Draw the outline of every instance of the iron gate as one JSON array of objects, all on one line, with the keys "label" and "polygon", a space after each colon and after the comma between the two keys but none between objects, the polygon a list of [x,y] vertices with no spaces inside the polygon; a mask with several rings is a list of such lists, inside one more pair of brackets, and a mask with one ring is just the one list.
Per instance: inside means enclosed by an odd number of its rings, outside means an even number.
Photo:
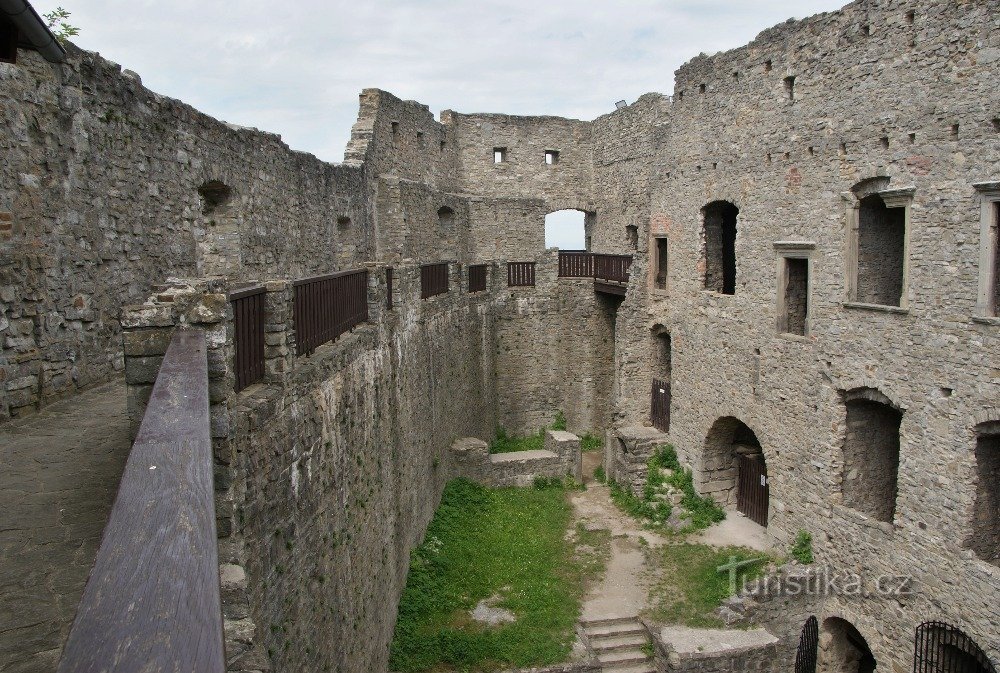
[{"label": "iron gate", "polygon": [[917,627],[915,638],[914,663],[913,673],[997,673],[995,666],[975,641],[956,626],[938,621],[928,621]]},{"label": "iron gate", "polygon": [[671,397],[670,382],[657,379],[653,379],[652,383],[651,400],[651,421],[653,426],[657,429],[663,432],[668,432],[670,424],[670,405]]},{"label": "iron gate", "polygon": [[762,453],[753,455],[739,455],[737,499],[737,509],[746,516],[762,526],[767,526],[768,516],[768,508],[769,486],[765,461]]},{"label": "iron gate", "polygon": [[796,654],[795,667],[795,673],[816,673],[817,664],[818,642],[818,622],[815,616],[810,616],[806,621],[801,632],[800,640]]}]

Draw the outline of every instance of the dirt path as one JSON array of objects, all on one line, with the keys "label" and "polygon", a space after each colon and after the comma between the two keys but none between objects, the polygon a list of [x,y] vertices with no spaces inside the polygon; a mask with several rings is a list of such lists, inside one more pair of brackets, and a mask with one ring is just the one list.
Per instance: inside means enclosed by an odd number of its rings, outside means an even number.
[{"label": "dirt path", "polygon": [[591,589],[584,601],[582,618],[587,620],[637,616],[647,606],[649,589],[654,579],[655,570],[647,565],[644,546],[663,544],[665,539],[649,530],[643,530],[639,524],[623,513],[612,503],[608,487],[595,481],[592,476],[595,467],[600,464],[601,456],[599,452],[584,453],[584,479],[587,489],[574,494],[571,498],[577,520],[590,530],[603,529],[611,531],[611,554],[602,580]]}]

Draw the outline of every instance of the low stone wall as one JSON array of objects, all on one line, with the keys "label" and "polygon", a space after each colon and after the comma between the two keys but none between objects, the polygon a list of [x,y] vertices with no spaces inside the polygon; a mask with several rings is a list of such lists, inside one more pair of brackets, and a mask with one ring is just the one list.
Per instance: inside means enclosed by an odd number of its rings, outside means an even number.
[{"label": "low stone wall", "polygon": [[582,457],[579,437],[568,432],[548,430],[545,439],[545,449],[497,454],[490,454],[488,444],[476,438],[460,438],[453,443],[451,449],[452,477],[463,477],[491,487],[523,487],[532,485],[536,477],[560,478],[569,477],[582,482]]},{"label": "low stone wall", "polygon": [[657,673],[695,672],[700,673],[740,673],[744,671],[764,672],[786,670],[778,665],[777,653],[778,639],[763,629],[744,631],[732,631],[713,629],[693,629],[685,627],[665,627],[652,631]]}]

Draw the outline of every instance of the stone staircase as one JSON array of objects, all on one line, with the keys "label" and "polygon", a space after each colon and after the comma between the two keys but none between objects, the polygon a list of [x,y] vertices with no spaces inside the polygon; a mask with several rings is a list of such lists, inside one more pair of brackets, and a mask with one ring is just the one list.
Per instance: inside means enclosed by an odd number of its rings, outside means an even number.
[{"label": "stone staircase", "polygon": [[647,653],[651,646],[651,641],[644,625],[635,617],[614,617],[610,618],[587,619],[581,620],[581,625],[591,648],[597,656],[603,671],[618,673],[654,673],[655,669],[653,659]]}]

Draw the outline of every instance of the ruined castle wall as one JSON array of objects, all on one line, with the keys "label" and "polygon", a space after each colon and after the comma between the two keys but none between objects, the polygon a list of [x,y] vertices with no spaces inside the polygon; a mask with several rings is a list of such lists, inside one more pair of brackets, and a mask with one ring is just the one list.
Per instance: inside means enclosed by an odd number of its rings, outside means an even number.
[{"label": "ruined castle wall", "polygon": [[[471,227],[474,244],[473,257],[528,260],[544,250],[544,218],[547,213],[564,209],[593,210],[591,199],[592,155],[590,122],[551,117],[522,117],[493,114],[461,114],[445,110],[441,119],[456,141],[459,178],[457,189],[473,198]],[[545,153],[550,150],[558,152],[557,162],[548,166],[545,161]],[[494,163],[494,148],[505,148],[505,160],[500,163]]]},{"label": "ruined castle wall", "polygon": [[595,293],[592,279],[557,278],[557,255],[554,251],[540,256],[536,265],[536,287],[508,287],[509,300],[498,315],[496,325],[498,423],[512,434],[531,434],[552,424],[557,412],[565,414],[569,430],[578,434],[593,432],[600,435],[610,425],[613,388],[614,343],[614,316],[619,299]]},{"label": "ruined castle wall", "polygon": [[[145,298],[154,283],[171,274],[225,273],[241,277],[280,273],[295,276],[357,265],[373,253],[372,221],[361,168],[326,164],[309,155],[289,150],[276,135],[229,126],[141,86],[137,78],[95,54],[76,51],[60,67],[46,63],[34,52],[21,50],[17,64],[0,64],[0,106],[4,130],[0,142],[4,159],[0,175],[0,417],[20,416],[42,404],[115,375],[122,367],[119,308]],[[225,203],[208,214],[198,188],[215,179],[231,189]]]},{"label": "ruined castle wall", "polygon": [[[1000,3],[908,3],[874,0],[856,3],[839,12],[772,27],[743,49],[695,59],[679,70],[666,133],[652,177],[650,226],[668,235],[671,253],[666,292],[633,287],[619,326],[622,423],[648,423],[649,372],[653,365],[652,327],[658,323],[671,331],[673,399],[670,436],[682,459],[700,470],[708,428],[723,415],[739,418],[755,431],[766,457],[771,489],[770,533],[783,544],[800,528],[813,532],[819,562],[861,571],[868,580],[883,575],[912,574],[918,591],[909,598],[840,598],[827,606],[856,624],[868,640],[880,665],[910,666],[913,628],[925,619],[944,618],[959,624],[995,657],[1000,575],[962,547],[971,525],[974,490],[973,425],[996,416],[998,382],[992,363],[1000,345],[996,324],[974,320],[979,256],[980,206],[973,184],[1000,176],[1000,143],[993,120],[1000,103],[994,82],[1000,35],[996,21]],[[909,226],[907,309],[892,311],[845,303],[850,188],[860,181],[884,174],[891,188],[914,187]],[[902,411],[897,507],[892,525],[874,521],[841,504],[842,449],[847,431],[843,392],[864,387],[880,390]],[[812,261],[810,336],[805,338],[776,333],[778,241],[803,241]],[[705,291],[701,208],[719,199],[738,206],[735,296]],[[639,259],[635,268],[648,269],[648,259]]]},{"label": "ruined castle wall", "polygon": [[254,386],[238,394],[233,412],[235,455],[241,456],[246,493],[238,502],[234,537],[241,539],[243,552],[233,547],[234,561],[245,564],[256,640],[276,670],[385,671],[399,595],[405,583],[410,549],[422,539],[449,474],[449,447],[457,437],[489,437],[495,424],[494,367],[491,339],[497,294],[457,292],[420,301],[418,268],[398,269],[395,310],[383,312],[380,299],[372,299],[372,321],[308,357],[297,357],[284,385]]}]

